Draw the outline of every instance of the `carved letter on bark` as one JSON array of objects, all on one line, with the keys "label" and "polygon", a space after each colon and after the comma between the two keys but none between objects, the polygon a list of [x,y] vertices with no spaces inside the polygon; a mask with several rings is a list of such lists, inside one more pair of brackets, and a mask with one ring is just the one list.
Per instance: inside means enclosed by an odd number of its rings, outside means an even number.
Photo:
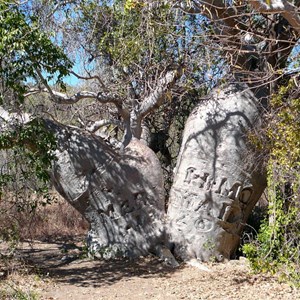
[{"label": "carved letter on bark", "polygon": [[204,100],[191,114],[186,124],[181,148],[174,176],[174,182],[171,190],[168,213],[170,238],[175,247],[175,253],[184,260],[195,258],[205,261],[212,259],[220,261],[231,257],[239,244],[242,229],[251,211],[261,195],[266,185],[264,172],[257,172],[261,169],[251,157],[251,151],[247,145],[247,131],[260,120],[260,104],[258,100],[247,86],[232,84],[222,90],[218,89],[214,90],[209,100]]},{"label": "carved letter on bark", "polygon": [[133,139],[122,153],[115,152],[99,138],[89,133],[84,133],[79,130],[61,126],[49,121],[46,126],[55,133],[58,143],[52,177],[55,186],[59,193],[79,211],[83,214],[90,224],[90,228],[88,236],[88,247],[97,256],[112,258],[116,256],[134,257],[147,254],[157,246],[164,242],[164,211],[165,207],[162,171],[158,160],[153,152],[140,141]]}]

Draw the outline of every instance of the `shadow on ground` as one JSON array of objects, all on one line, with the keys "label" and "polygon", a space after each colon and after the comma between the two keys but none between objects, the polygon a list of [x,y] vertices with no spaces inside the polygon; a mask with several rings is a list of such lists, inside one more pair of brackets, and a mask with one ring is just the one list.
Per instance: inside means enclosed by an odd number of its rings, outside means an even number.
[{"label": "shadow on ground", "polygon": [[107,261],[101,260],[93,260],[86,258],[82,258],[82,247],[76,243],[60,241],[53,243],[34,241],[33,243],[25,242],[18,248],[17,254],[20,259],[24,260],[29,268],[36,272],[54,279],[58,283],[63,283],[86,287],[100,287],[104,285],[108,285],[113,284],[123,279],[131,280],[130,278],[138,277],[143,278],[159,277],[168,278],[180,268],[173,268],[166,265],[156,257],[152,256],[147,257],[136,260],[132,260],[124,259]]}]

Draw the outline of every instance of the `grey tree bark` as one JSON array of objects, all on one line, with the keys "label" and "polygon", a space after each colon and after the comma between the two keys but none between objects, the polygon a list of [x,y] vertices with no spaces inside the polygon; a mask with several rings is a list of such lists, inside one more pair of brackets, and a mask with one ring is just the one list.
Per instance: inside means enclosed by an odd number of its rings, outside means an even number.
[{"label": "grey tree bark", "polygon": [[299,2],[283,1],[249,1],[247,9],[255,13],[259,12],[266,27],[258,35],[254,28],[251,16],[242,20],[241,16],[245,17],[245,6],[228,5],[227,1],[195,1],[186,2],[180,1],[176,5],[185,12],[205,14],[215,26],[214,36],[222,51],[224,47],[233,72],[239,82],[246,82],[253,85],[266,87],[258,91],[243,84],[230,84],[226,87],[219,87],[212,92],[209,99],[199,104],[189,117],[184,131],[182,144],[174,174],[174,181],[170,196],[168,212],[168,226],[171,245],[178,256],[185,260],[195,258],[206,261],[211,260],[221,261],[232,257],[239,243],[242,230],[253,207],[258,200],[266,185],[265,170],[255,158],[255,152],[247,143],[247,132],[260,123],[261,104],[262,100],[276,91],[276,85],[280,83],[280,78],[287,66],[289,56],[299,36]]},{"label": "grey tree bark", "polygon": [[[90,251],[97,257],[113,258],[118,256],[135,257],[147,254],[152,251],[165,256],[162,247],[166,243],[173,247],[175,254],[184,260],[195,258],[205,261],[213,259],[219,261],[231,258],[239,244],[241,233],[249,215],[266,186],[265,172],[259,162],[255,160],[255,152],[247,143],[247,133],[260,122],[262,105],[261,101],[269,92],[262,89],[258,92],[244,84],[233,83],[226,86],[217,88],[194,109],[186,123],[182,144],[174,175],[174,182],[171,190],[167,215],[167,222],[165,222],[165,205],[162,170],[155,153],[140,140],[133,138],[123,150],[115,150],[108,142],[89,132],[50,121],[45,121],[45,125],[57,138],[56,159],[53,163],[52,180],[58,192],[80,212],[91,223],[87,241]],[[1,118],[9,121],[18,117],[1,109]],[[25,123],[30,122],[30,116],[24,116],[21,121]]]},{"label": "grey tree bark", "polygon": [[53,182],[58,192],[80,212],[91,223],[87,241],[90,251],[97,257],[111,258],[119,256],[134,257],[147,254],[158,246],[164,244],[164,209],[165,205],[162,172],[159,162],[154,153],[146,145],[134,138],[125,149],[119,153],[115,151],[100,138],[88,133],[69,127],[64,127],[48,120],[45,125],[56,135],[58,146],[55,154],[57,159],[54,163],[52,176]]},{"label": "grey tree bark", "polygon": [[255,159],[255,153],[249,146],[247,142],[247,133],[260,122],[261,108],[261,93],[258,98],[247,85],[239,84],[231,84],[225,87],[220,87],[214,90],[207,100],[203,100],[194,110],[187,121],[183,135],[183,139],[174,176],[174,182],[171,190],[168,211],[168,225],[170,240],[174,247],[175,254],[185,260],[195,258],[205,261],[221,261],[231,258],[240,242],[240,236],[248,217],[266,186],[265,172]]},{"label": "grey tree bark", "polygon": [[165,231],[167,231],[169,245],[174,245],[174,253],[183,260],[195,258],[205,261],[214,260],[220,261],[231,258],[239,244],[241,232],[253,208],[266,186],[265,172],[259,162],[255,160],[255,152],[247,143],[249,131],[260,122],[263,95],[267,96],[268,91],[253,91],[248,85],[235,83],[215,89],[207,98],[201,102],[191,114],[186,124],[171,191],[167,215],[169,219],[165,225],[163,178],[160,164],[154,153],[142,142],[135,138],[121,151],[115,151],[100,138],[73,128],[62,126],[49,121],[45,124],[55,133],[58,143],[52,178],[58,192],[84,215],[91,225],[88,237],[88,245],[91,252],[98,257],[112,257],[121,256],[134,257],[156,251],[157,246],[163,246],[166,240]]},{"label": "grey tree bark", "polygon": [[[55,134],[57,140],[56,159],[53,163],[52,180],[58,192],[80,212],[91,223],[87,241],[90,251],[97,257],[112,258],[120,256],[135,257],[153,252],[166,257],[162,247],[167,243],[174,248],[175,254],[183,260],[195,258],[205,261],[213,259],[219,261],[231,258],[239,244],[241,233],[249,215],[266,186],[265,172],[255,157],[255,151],[249,147],[247,133],[260,122],[262,105],[262,101],[268,94],[268,90],[255,90],[244,84],[233,83],[216,89],[194,109],[186,123],[170,196],[166,223],[165,216],[164,181],[160,164],[154,152],[141,141],[133,137],[123,150],[117,150],[108,142],[90,132],[62,125],[49,120],[44,122],[46,127]],[[0,117],[8,122],[19,117],[2,109]],[[18,121],[30,124],[30,116],[25,115]],[[170,257],[170,261],[174,266],[174,262]]]}]

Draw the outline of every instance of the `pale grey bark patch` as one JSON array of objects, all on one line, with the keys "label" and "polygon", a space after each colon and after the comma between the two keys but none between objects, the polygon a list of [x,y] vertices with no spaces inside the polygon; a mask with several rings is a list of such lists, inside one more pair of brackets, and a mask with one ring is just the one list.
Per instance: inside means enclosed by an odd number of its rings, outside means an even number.
[{"label": "pale grey bark patch", "polygon": [[252,151],[247,143],[247,132],[260,121],[260,102],[246,85],[232,84],[224,88],[215,89],[208,100],[205,100],[196,107],[187,121],[183,136],[183,140],[174,176],[174,182],[170,194],[168,215],[170,242],[174,244],[175,254],[186,260],[195,258],[205,261],[212,260],[221,261],[232,256],[240,242],[240,235],[250,213],[266,186],[265,174],[258,162],[253,159]]},{"label": "pale grey bark patch", "polygon": [[53,182],[58,192],[80,212],[84,215],[90,224],[87,242],[90,250],[96,257],[112,258],[118,256],[134,257],[147,254],[151,250],[155,251],[156,246],[164,243],[164,211],[165,207],[162,171],[158,160],[153,152],[140,141],[133,139],[123,151],[118,153],[114,151],[99,138],[91,134],[82,132],[76,129],[61,126],[49,121],[46,126],[55,133],[58,141],[58,147],[55,154],[57,159],[54,163],[52,176]]}]

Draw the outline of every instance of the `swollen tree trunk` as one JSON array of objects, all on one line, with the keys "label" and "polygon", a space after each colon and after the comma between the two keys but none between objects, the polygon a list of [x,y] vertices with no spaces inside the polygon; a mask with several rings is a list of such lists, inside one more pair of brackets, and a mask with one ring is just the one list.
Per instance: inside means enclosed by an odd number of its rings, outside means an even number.
[{"label": "swollen tree trunk", "polygon": [[[234,253],[239,243],[241,233],[249,215],[266,186],[265,172],[259,162],[255,160],[255,152],[247,142],[247,133],[261,121],[261,95],[243,84],[230,84],[226,87],[216,89],[194,109],[186,123],[181,149],[179,154],[169,201],[167,225],[165,226],[165,208],[162,170],[159,162],[153,151],[139,140],[132,138],[124,150],[116,151],[102,139],[84,131],[66,126],[50,121],[45,121],[46,128],[55,134],[57,140],[56,159],[53,163],[52,180],[58,192],[78,210],[91,223],[88,235],[88,247],[95,256],[110,258],[118,256],[134,257],[147,254],[152,251],[164,256],[165,251],[159,251],[167,237],[174,250],[176,255],[185,260],[195,258],[207,261],[211,259],[219,261],[230,258]],[[18,117],[0,109],[0,116],[8,122]],[[164,236],[167,228],[169,237]],[[28,117],[24,122],[31,122]],[[176,265],[170,258],[171,265]]]},{"label": "swollen tree trunk", "polygon": [[168,213],[170,242],[174,245],[175,254],[185,260],[195,258],[205,261],[213,260],[220,261],[231,258],[240,242],[240,235],[250,213],[266,187],[265,172],[255,159],[255,153],[247,142],[247,133],[260,122],[261,104],[259,100],[246,85],[236,84],[231,84],[224,88],[218,88],[214,90],[207,100],[203,100],[194,110],[187,121],[185,128],[181,147],[174,176],[174,182],[170,194]]},{"label": "swollen tree trunk", "polygon": [[162,171],[158,160],[153,152],[140,141],[133,139],[122,153],[117,153],[101,139],[88,133],[47,121],[46,126],[56,135],[58,146],[55,154],[57,159],[54,163],[52,176],[53,182],[58,192],[80,212],[90,222],[90,229],[88,235],[88,246],[95,256],[110,258],[118,256],[134,257],[147,254],[157,246],[164,243],[164,195]]}]

